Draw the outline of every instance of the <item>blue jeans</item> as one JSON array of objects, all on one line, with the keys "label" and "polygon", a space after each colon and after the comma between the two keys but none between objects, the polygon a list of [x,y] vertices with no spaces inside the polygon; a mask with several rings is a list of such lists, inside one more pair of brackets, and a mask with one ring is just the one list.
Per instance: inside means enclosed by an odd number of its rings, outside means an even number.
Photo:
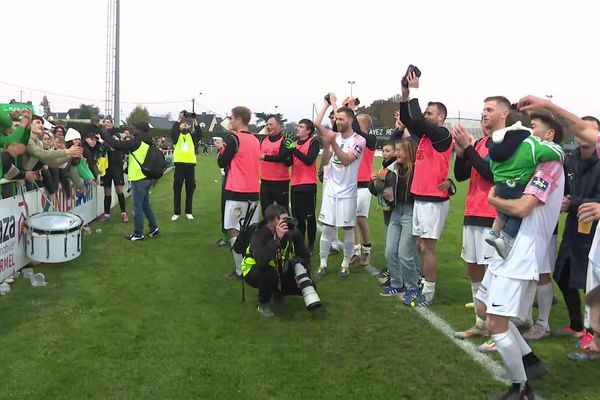
[{"label": "blue jeans", "polygon": [[[526,187],[526,184],[516,184],[512,187],[505,183],[497,183],[495,186],[497,196],[503,199],[516,199],[521,198]],[[512,238],[515,238],[520,228],[522,220],[521,218],[510,216],[498,211],[498,218],[505,223],[503,230],[504,233]]]},{"label": "blue jeans", "polygon": [[412,235],[413,203],[408,204],[397,204],[392,212],[387,230],[385,252],[388,269],[390,273],[390,285],[393,287],[400,287],[404,286],[407,290],[414,289],[418,289],[418,269],[416,245],[416,237]]},{"label": "blue jeans", "polygon": [[144,224],[144,214],[149,222],[150,233],[157,228],[157,224],[156,219],[149,202],[149,190],[153,180],[147,179],[137,181],[133,181],[131,184],[133,200],[134,222],[134,235],[139,236],[143,236]]}]

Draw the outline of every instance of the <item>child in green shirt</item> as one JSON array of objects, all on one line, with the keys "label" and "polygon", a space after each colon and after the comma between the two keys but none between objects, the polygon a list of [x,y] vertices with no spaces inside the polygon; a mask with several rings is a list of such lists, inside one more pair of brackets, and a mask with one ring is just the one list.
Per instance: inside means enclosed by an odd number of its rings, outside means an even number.
[{"label": "child in green shirt", "polygon": [[[533,175],[538,164],[553,161],[563,162],[564,154],[560,146],[552,142],[546,142],[533,135],[531,129],[524,126],[518,121],[511,126],[495,131],[492,135],[492,144],[490,148],[490,167],[494,176],[495,190],[498,197],[505,199],[516,199],[521,197],[526,186]],[[506,258],[510,252],[512,245],[521,225],[521,219],[498,212],[498,213],[486,242],[495,247],[501,257]]]}]

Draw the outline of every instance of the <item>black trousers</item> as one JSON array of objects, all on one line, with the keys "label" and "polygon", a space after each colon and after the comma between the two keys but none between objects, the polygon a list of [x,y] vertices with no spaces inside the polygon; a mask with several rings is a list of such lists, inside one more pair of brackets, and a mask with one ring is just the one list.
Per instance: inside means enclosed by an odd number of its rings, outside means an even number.
[{"label": "black trousers", "polygon": [[275,181],[268,181],[264,182],[261,182],[260,191],[260,200],[262,212],[263,217],[265,215],[265,211],[268,206],[276,202],[277,204],[282,206],[289,211],[289,181],[273,182]]},{"label": "black trousers", "polygon": [[255,265],[244,278],[245,282],[250,286],[258,289],[258,301],[263,304],[269,303],[273,296],[290,295],[301,295],[302,293],[298,287],[294,275],[293,266],[289,268],[280,275],[275,267]]},{"label": "black trousers", "polygon": [[308,245],[309,251],[313,250],[316,237],[316,192],[306,191],[295,191],[292,187],[291,196],[291,202],[292,214],[298,221],[298,228],[302,237],[305,241],[306,233],[308,234]]},{"label": "black trousers", "polygon": [[580,290],[569,287],[571,263],[570,259],[566,260],[559,279],[557,283],[563,295],[568,312],[570,321],[570,327],[577,331],[583,330],[583,320],[581,299],[579,291]]},{"label": "black trousers", "polygon": [[186,194],[185,207],[185,214],[192,214],[192,208],[193,194],[196,186],[195,181],[195,164],[176,164],[175,166],[173,187],[174,193],[174,215],[181,215],[181,199],[182,187],[185,181]]}]

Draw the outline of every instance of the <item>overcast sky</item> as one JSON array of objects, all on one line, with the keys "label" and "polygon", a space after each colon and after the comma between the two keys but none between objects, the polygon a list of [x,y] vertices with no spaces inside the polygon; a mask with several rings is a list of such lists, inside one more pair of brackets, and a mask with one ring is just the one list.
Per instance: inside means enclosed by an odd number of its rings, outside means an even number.
[{"label": "overcast sky", "polygon": [[[450,116],[478,118],[484,96],[502,94],[515,101],[524,94],[553,95],[556,102],[580,114],[600,115],[600,106],[596,98],[600,90],[598,51],[600,7],[594,1],[415,1],[260,1],[215,0],[211,1],[163,1],[121,0],[121,93],[123,113],[127,116],[137,101],[147,105],[152,115],[191,109],[191,98],[202,92],[196,102],[197,110],[212,110],[224,116],[235,105],[246,105],[254,111],[275,112],[275,105],[290,121],[311,116],[313,102],[320,109],[324,93],[335,90],[339,98],[349,94],[348,80],[356,81],[354,92],[363,104],[398,93],[401,77],[409,63],[417,64],[423,72],[421,96],[424,100],[437,100],[446,103]],[[21,96],[20,89],[6,83],[35,89],[23,89],[22,98],[39,103],[44,93],[48,95],[53,111],[64,111],[81,103],[94,103],[104,112],[107,23],[107,0],[30,0],[22,4],[11,0],[2,10],[12,17],[3,19],[0,30],[5,40],[0,81],[0,102]]]}]

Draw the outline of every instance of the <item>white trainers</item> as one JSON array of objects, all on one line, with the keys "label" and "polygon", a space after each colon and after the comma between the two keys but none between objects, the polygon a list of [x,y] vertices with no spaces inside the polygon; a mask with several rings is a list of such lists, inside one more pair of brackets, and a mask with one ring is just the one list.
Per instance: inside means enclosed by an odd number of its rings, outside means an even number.
[{"label": "white trainers", "polygon": [[192,214],[186,214],[186,218],[189,220],[193,220],[194,218]]},{"label": "white trainers", "polygon": [[179,215],[174,215],[171,217],[171,221],[175,221],[179,219]]},{"label": "white trainers", "polygon": [[526,340],[539,340],[544,338],[550,336],[550,330],[544,326],[536,323],[536,324],[525,333],[521,336]]},{"label": "white trainers", "polygon": [[327,266],[325,266],[321,265],[318,269],[315,274],[317,278],[318,277],[320,278],[322,277],[326,274],[328,269]]},{"label": "white trainers", "polygon": [[495,241],[498,237],[499,239],[499,233],[496,232],[492,229],[490,229],[487,233],[484,239],[486,243],[488,243],[490,246],[495,247]]},{"label": "white trainers", "polygon": [[343,278],[348,277],[350,273],[349,268],[348,266],[345,266],[343,264],[338,273],[338,276]]},{"label": "white trainers", "polygon": [[501,257],[506,260],[514,244],[515,239],[511,237],[503,232],[501,232],[500,237],[496,241],[496,249]]}]

